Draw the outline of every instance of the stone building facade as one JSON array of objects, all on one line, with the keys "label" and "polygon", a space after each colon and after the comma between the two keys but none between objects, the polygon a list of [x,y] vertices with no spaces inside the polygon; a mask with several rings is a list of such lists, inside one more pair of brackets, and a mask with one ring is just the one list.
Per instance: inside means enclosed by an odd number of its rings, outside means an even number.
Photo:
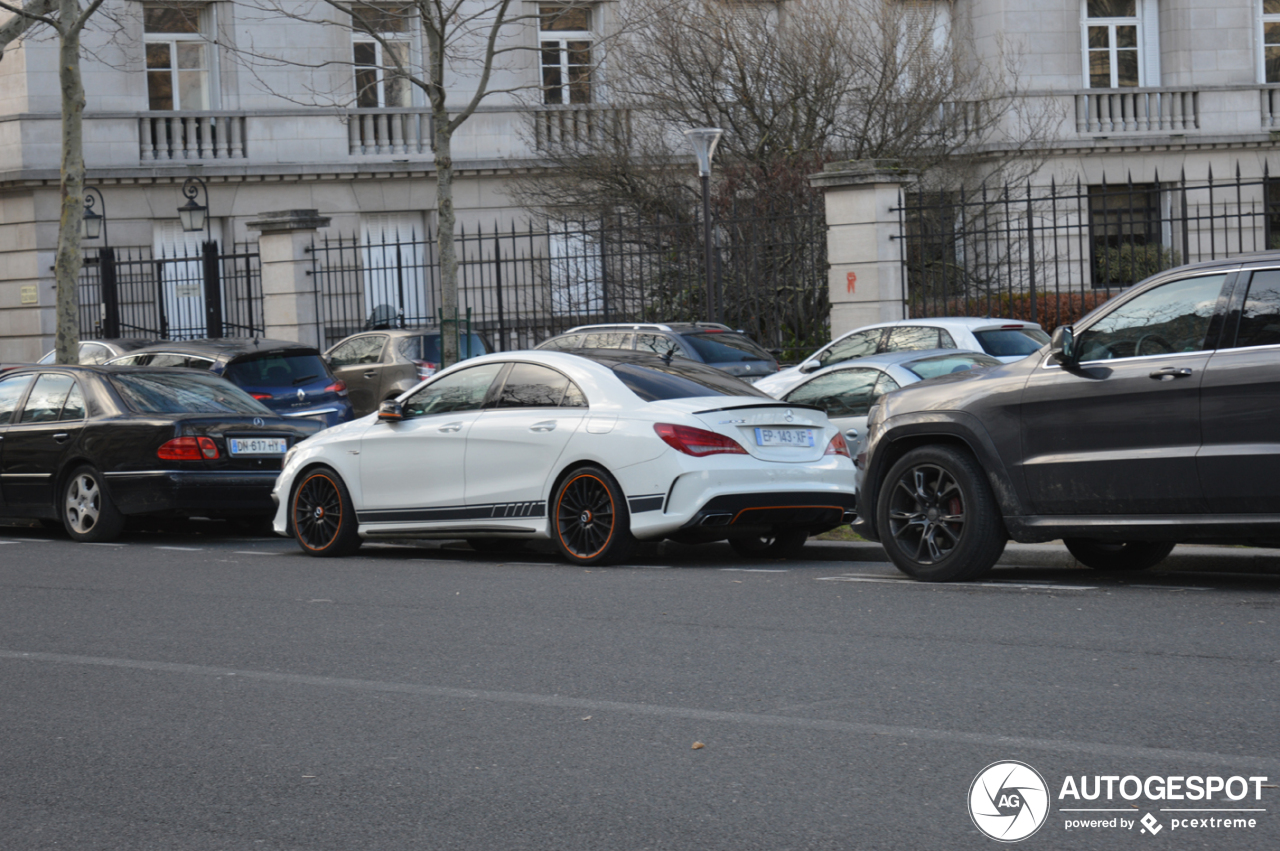
[{"label": "stone building facade", "polygon": [[[369,23],[382,38],[370,39],[332,9],[328,26],[306,23],[241,2],[155,4],[137,0],[107,0],[113,18],[87,31],[85,149],[89,184],[101,191],[111,245],[171,251],[200,241],[177,226],[183,181],[198,176],[207,189],[211,234],[225,244],[254,241],[248,223],[271,211],[309,208],[330,219],[332,232],[372,239],[407,228],[419,234],[434,223],[436,204],[429,117],[422,95],[384,71],[388,49],[420,62],[421,33],[397,15]],[[1098,183],[1130,179],[1142,185],[1185,171],[1189,178],[1242,171],[1261,175],[1280,132],[1280,0],[912,0],[936,17],[942,37],[971,38],[983,54],[1013,56],[1028,105],[1053,118],[1038,181]],[[538,140],[550,134],[585,134],[611,110],[586,69],[593,40],[608,30],[613,3],[605,2],[564,15],[547,15],[554,3],[521,0],[522,21],[506,31],[503,46],[526,48],[508,56],[493,85],[511,92],[490,97],[455,137],[456,205],[462,224],[509,220],[520,215],[504,190],[512,176],[539,169]],[[55,42],[46,37],[11,47],[0,62],[0,361],[29,360],[52,347],[54,290],[51,270],[58,226],[60,111]],[[460,75],[454,87],[461,103],[468,80]],[[311,6],[279,0],[285,11]]]}]

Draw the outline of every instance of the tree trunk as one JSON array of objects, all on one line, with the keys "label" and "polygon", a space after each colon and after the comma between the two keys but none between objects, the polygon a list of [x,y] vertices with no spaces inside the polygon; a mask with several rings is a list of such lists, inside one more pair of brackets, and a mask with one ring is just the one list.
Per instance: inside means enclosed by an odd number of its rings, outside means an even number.
[{"label": "tree trunk", "polygon": [[457,321],[458,305],[458,265],[454,235],[456,220],[453,198],[453,166],[451,152],[451,132],[448,113],[437,109],[434,113],[435,166],[437,173],[437,201],[438,223],[437,237],[440,262],[441,300],[444,321],[441,327],[441,368],[457,363],[459,351],[459,330]]},{"label": "tree trunk", "polygon": [[82,146],[85,97],[80,67],[80,48],[79,29],[70,26],[81,14],[77,0],[60,0],[59,19],[65,30],[59,34],[59,73],[62,103],[61,215],[55,266],[56,296],[56,362],[60,364],[78,364],[79,331],[78,302],[78,281],[83,261],[79,233],[84,211],[83,197],[85,170]]}]

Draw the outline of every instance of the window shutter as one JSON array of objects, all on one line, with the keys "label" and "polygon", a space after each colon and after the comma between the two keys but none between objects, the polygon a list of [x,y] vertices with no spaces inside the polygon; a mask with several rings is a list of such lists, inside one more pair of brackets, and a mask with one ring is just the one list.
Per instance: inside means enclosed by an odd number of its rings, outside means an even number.
[{"label": "window shutter", "polygon": [[1140,0],[1141,5],[1142,37],[1142,67],[1143,79],[1141,84],[1146,87],[1158,87],[1162,84],[1159,41],[1160,21],[1158,0]]}]

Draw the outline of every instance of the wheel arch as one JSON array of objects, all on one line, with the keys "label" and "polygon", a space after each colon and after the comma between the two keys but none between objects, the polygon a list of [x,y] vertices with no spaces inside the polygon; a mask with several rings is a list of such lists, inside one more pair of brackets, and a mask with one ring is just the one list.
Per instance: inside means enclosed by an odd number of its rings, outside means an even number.
[{"label": "wheel arch", "polygon": [[958,421],[934,422],[905,423],[893,426],[877,441],[877,450],[863,480],[859,503],[867,507],[864,527],[872,540],[879,540],[879,530],[875,528],[875,507],[885,477],[896,462],[910,451],[923,446],[940,445],[960,448],[974,457],[986,475],[1002,515],[1006,517],[1026,514],[1024,496],[1006,467],[989,436],[980,424]]}]

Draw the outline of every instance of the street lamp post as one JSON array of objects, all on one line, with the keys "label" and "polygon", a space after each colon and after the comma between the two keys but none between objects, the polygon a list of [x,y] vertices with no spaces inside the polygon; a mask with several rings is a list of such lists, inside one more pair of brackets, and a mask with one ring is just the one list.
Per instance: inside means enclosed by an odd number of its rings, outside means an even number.
[{"label": "street lamp post", "polygon": [[718,294],[716,293],[713,257],[709,185],[712,158],[723,130],[719,128],[696,128],[684,132],[693,146],[696,157],[701,186],[703,214],[707,309],[708,319],[712,321],[720,321],[722,317]]},{"label": "street lamp post", "polygon": [[[95,187],[85,186],[84,213],[81,221],[80,234],[83,241],[97,240],[101,236],[103,243],[97,252],[97,259],[100,295],[100,313],[97,336],[108,339],[119,337],[119,316],[118,297],[114,251],[109,245],[105,200],[100,190]],[[95,210],[95,205],[101,209],[101,214]]]},{"label": "street lamp post", "polygon": [[[193,176],[186,179],[182,187],[182,193],[187,199],[187,203],[177,209],[183,232],[196,232],[204,230],[205,236],[202,253],[203,265],[203,290],[205,306],[206,334],[211,338],[221,337],[223,333],[223,323],[219,257],[218,246],[211,236],[208,212],[209,195],[206,184],[199,178]],[[205,205],[195,202],[202,189],[204,194]]]}]

